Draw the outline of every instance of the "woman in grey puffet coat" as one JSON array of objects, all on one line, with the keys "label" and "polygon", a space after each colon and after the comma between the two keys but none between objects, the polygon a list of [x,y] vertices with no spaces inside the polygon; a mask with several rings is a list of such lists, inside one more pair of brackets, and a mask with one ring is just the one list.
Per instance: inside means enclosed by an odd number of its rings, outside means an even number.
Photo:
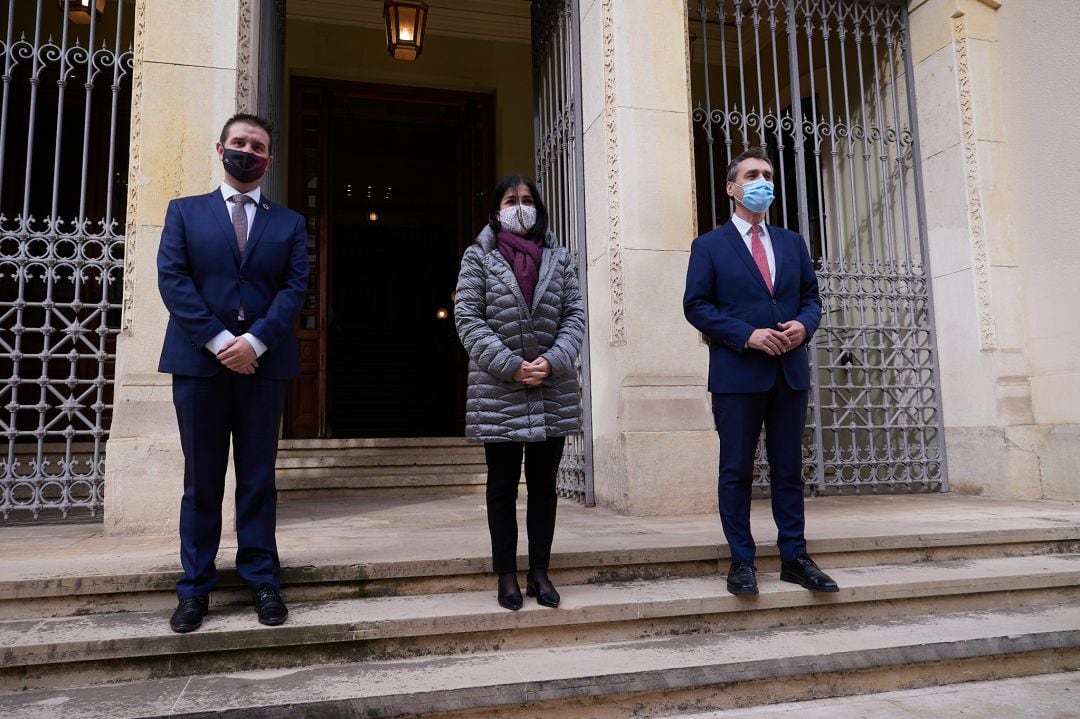
[{"label": "woman in grey puffet coat", "polygon": [[489,223],[464,253],[455,296],[455,317],[458,333],[470,359],[466,411],[466,435],[470,440],[484,442],[487,467],[487,505],[494,571],[499,575],[498,604],[515,611],[523,602],[516,575],[517,535],[516,502],[523,455],[528,493],[527,526],[529,550],[527,593],[544,606],[557,607],[561,598],[547,575],[557,506],[556,475],[567,434],[580,430],[581,416],[576,360],[584,332],[584,309],[571,256],[548,230],[548,216],[534,181],[513,175],[500,183],[493,194]]}]

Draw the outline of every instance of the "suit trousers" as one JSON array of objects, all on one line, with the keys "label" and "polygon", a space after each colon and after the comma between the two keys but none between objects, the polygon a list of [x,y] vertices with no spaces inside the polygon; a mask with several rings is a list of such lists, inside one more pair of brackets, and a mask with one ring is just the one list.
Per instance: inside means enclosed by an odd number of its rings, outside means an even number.
[{"label": "suit trousers", "polygon": [[777,542],[783,561],[806,553],[804,530],[804,481],[802,475],[802,444],[809,392],[790,388],[779,362],[776,380],[770,391],[751,393],[713,393],[712,400],[714,418],[720,441],[718,495],[722,527],[734,561],[754,561],[756,548],[750,527],[750,515],[755,451],[761,431],[764,426],[766,451],[770,474],[770,487],[772,511],[778,534]]},{"label": "suit trousers", "polygon": [[541,442],[486,442],[484,446],[488,471],[486,493],[488,522],[492,546],[493,568],[496,573],[517,572],[517,547],[518,533],[516,507],[523,455],[528,496],[526,519],[530,568],[547,569],[549,565],[557,508],[556,477],[565,442],[565,437],[551,437]]},{"label": "suit trousers", "polygon": [[216,560],[222,527],[222,501],[231,439],[233,448],[236,488],[237,571],[241,579],[253,588],[265,583],[280,587],[276,532],[276,505],[275,468],[279,425],[283,410],[286,381],[253,375],[242,375],[225,369],[212,377],[173,375],[173,396],[185,460],[184,487],[180,516],[181,562],[185,575],[177,584],[178,598],[207,595],[217,584]]}]

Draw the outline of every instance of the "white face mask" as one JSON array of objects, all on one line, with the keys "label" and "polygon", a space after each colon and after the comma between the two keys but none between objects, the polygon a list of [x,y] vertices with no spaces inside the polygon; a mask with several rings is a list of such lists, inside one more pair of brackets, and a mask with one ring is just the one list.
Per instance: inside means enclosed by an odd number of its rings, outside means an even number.
[{"label": "white face mask", "polygon": [[535,207],[526,205],[517,205],[504,208],[499,212],[499,222],[503,229],[520,236],[525,236],[536,223],[537,212]]}]

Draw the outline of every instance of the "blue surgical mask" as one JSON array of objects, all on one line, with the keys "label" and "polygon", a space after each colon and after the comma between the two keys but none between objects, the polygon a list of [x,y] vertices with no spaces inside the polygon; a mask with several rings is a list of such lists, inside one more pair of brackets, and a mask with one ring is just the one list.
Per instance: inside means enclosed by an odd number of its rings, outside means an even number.
[{"label": "blue surgical mask", "polygon": [[774,197],[774,187],[772,183],[767,180],[762,178],[741,185],[743,192],[742,205],[752,212],[757,213],[763,213],[770,207]]}]

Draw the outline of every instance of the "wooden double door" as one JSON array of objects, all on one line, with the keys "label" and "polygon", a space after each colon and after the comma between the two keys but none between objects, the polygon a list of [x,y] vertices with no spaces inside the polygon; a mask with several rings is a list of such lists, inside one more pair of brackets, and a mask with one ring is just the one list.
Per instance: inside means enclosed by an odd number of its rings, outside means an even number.
[{"label": "wooden double door", "polygon": [[494,185],[494,99],[492,95],[294,77],[291,88],[289,164],[289,204],[306,218],[311,273],[307,297],[299,322],[302,375],[290,385],[285,416],[286,438],[459,436],[463,434],[466,361],[453,325],[453,294],[461,255],[487,220],[490,188]]}]

